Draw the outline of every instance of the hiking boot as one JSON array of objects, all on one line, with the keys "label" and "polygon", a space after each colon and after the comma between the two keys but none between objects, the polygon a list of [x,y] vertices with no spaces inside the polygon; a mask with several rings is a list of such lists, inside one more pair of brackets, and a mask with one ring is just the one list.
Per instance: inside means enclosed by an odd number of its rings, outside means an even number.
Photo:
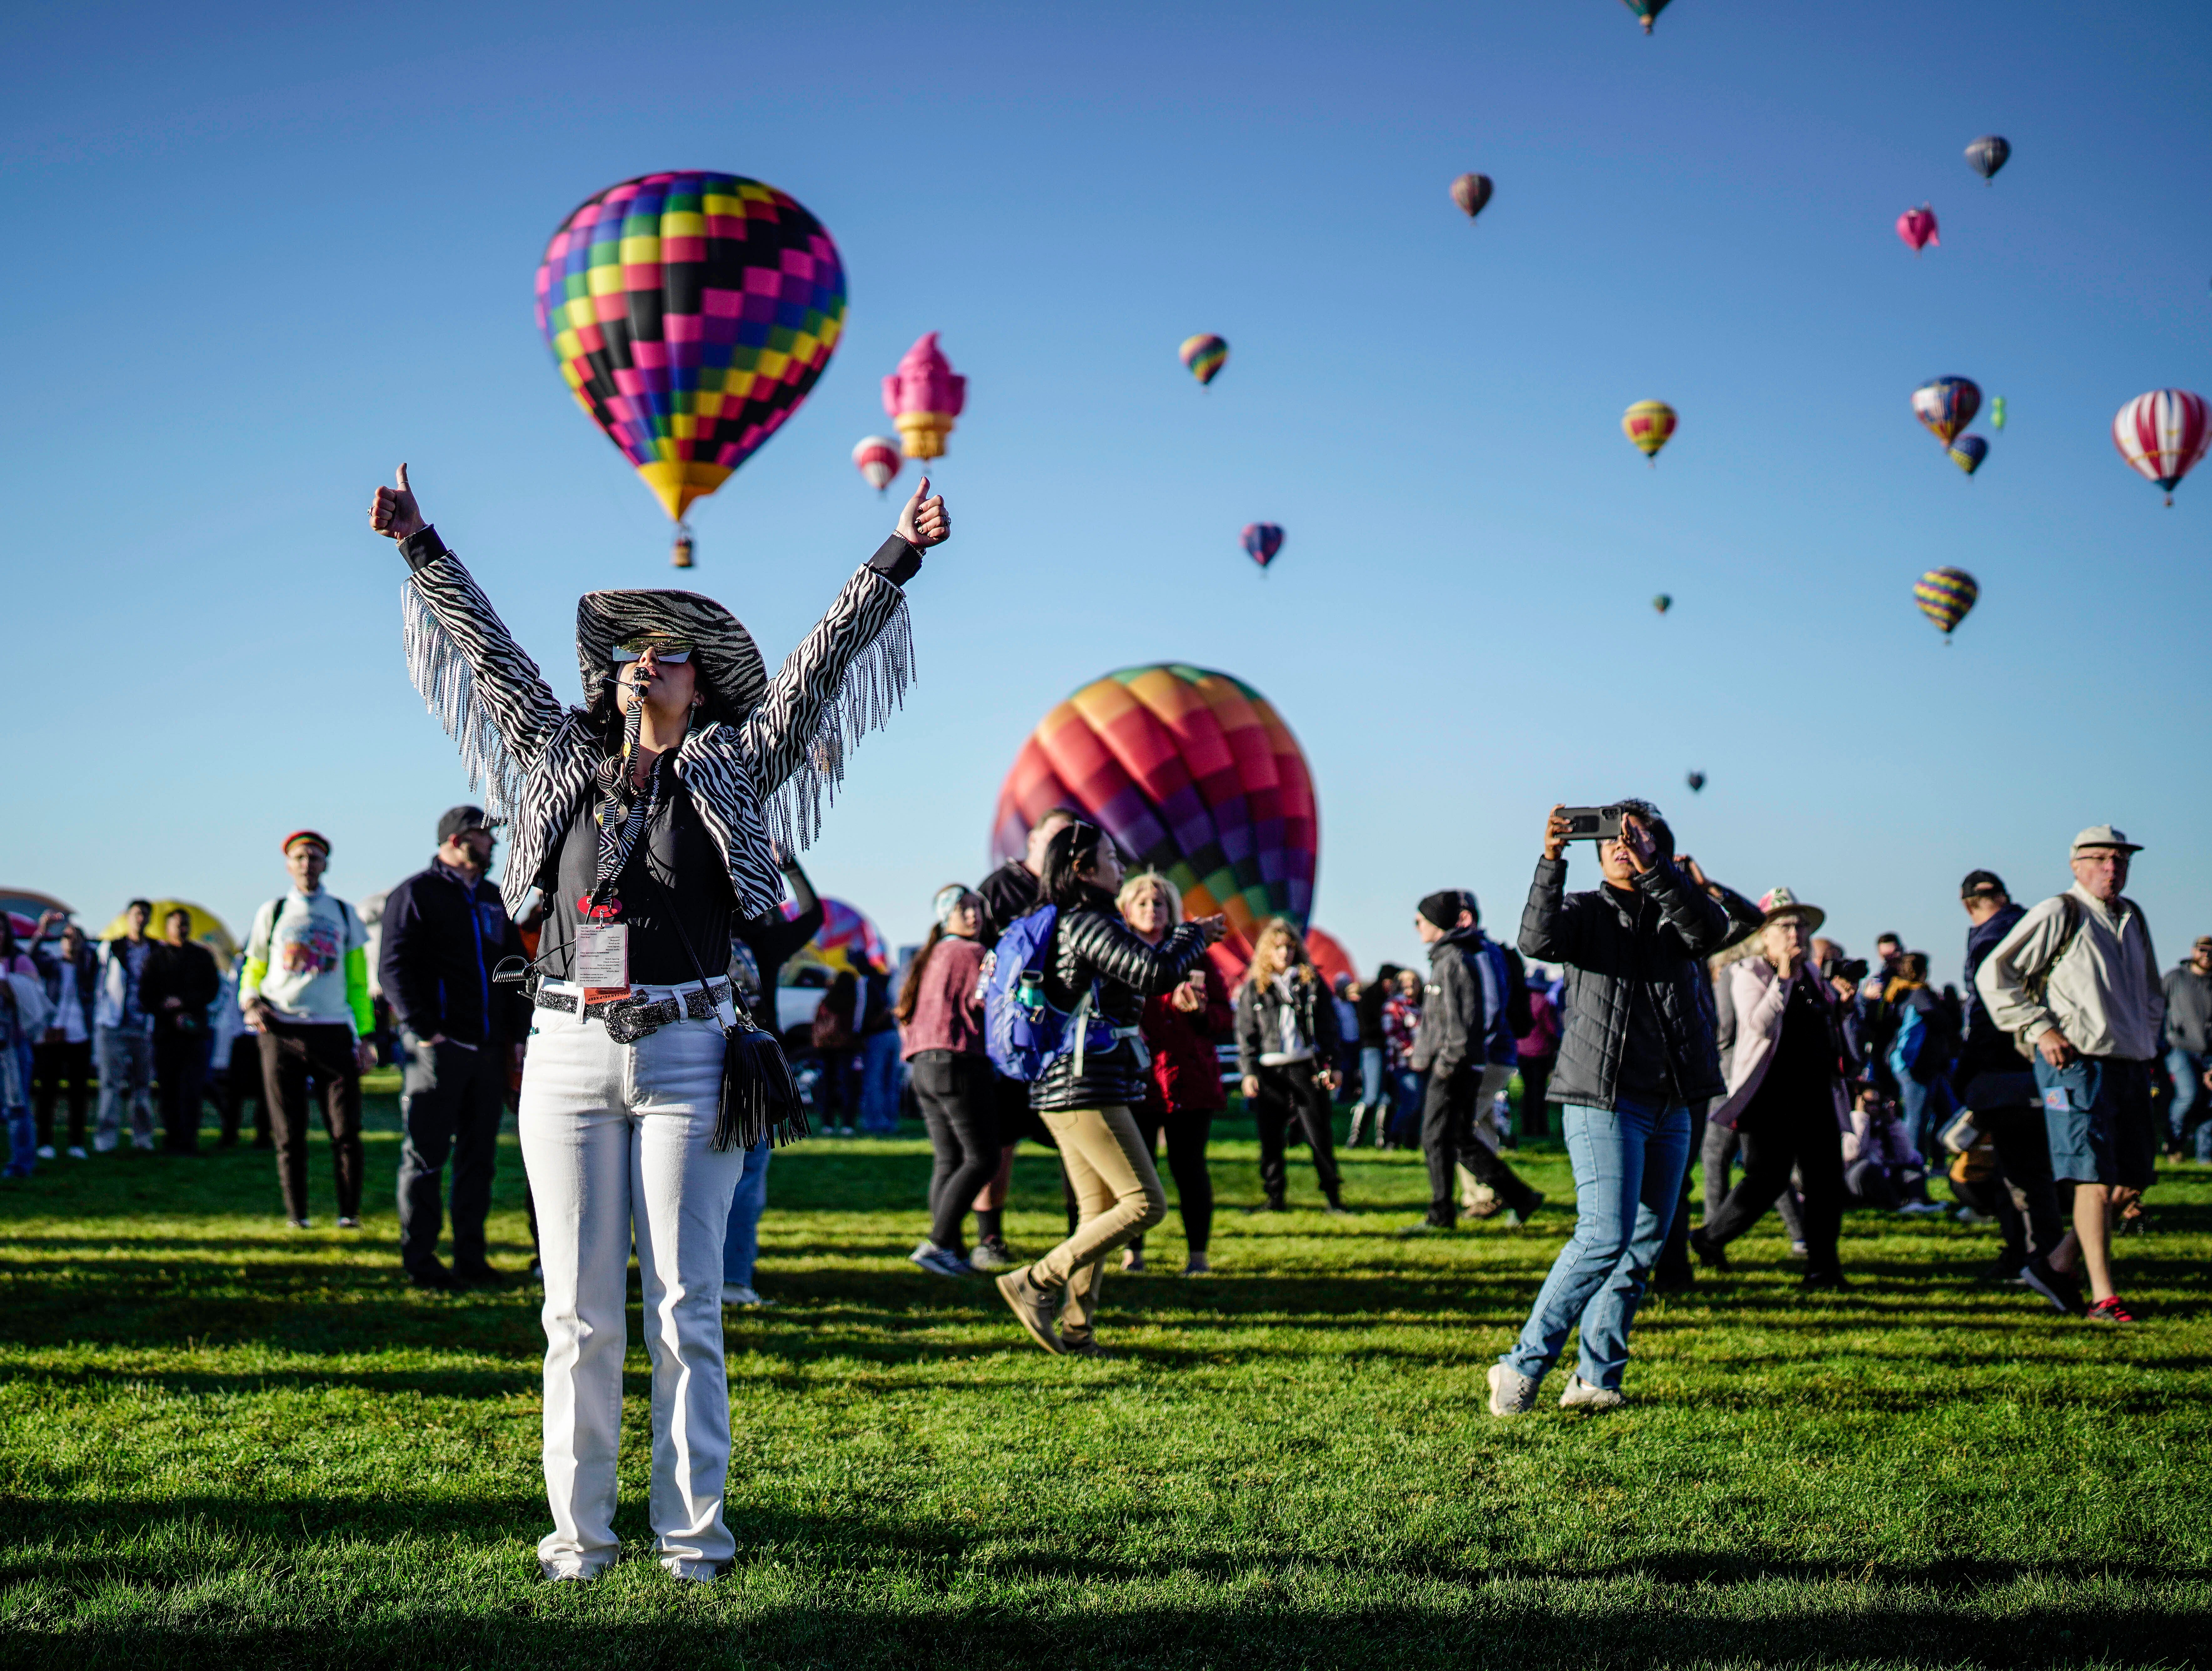
[{"label": "hiking boot", "polygon": [[1120,1355],[1115,1352],[1101,1346],[1090,1334],[1061,1336],[1063,1352],[1066,1354],[1097,1359],[1112,1358]]},{"label": "hiking boot", "polygon": [[1492,1416],[1503,1417],[1528,1413],[1534,1408],[1537,1390],[1537,1383],[1511,1369],[1501,1361],[1490,1366],[1486,1376],[1490,1392],[1488,1408]]},{"label": "hiking boot", "polygon": [[2138,1320],[2116,1296],[2096,1302],[2082,1314],[2087,1321],[2106,1323],[2136,1323]]},{"label": "hiking boot", "polygon": [[981,1240],[968,1256],[968,1263],[973,1271],[986,1272],[1011,1269],[1016,1263],[1006,1243],[1000,1237],[991,1237]]},{"label": "hiking boot", "polygon": [[1617,1408],[1625,1403],[1625,1397],[1619,1390],[1595,1386],[1584,1381],[1577,1375],[1571,1378],[1559,1403],[1562,1409],[1583,1409],[1593,1413]]},{"label": "hiking boot", "polygon": [[1730,1268],[1724,1245],[1712,1243],[1706,1239],[1705,1230],[1701,1227],[1691,1232],[1688,1239],[1689,1246],[1701,1265],[1710,1269],[1724,1270]]},{"label": "hiking boot", "polygon": [[994,1285],[1024,1328],[1042,1349],[1057,1355],[1066,1349],[1056,1330],[1057,1297],[1032,1281],[1028,1266],[999,1277]]},{"label": "hiking boot", "polygon": [[1516,1228],[1524,1226],[1532,1221],[1534,1215],[1547,1200],[1542,1193],[1532,1191],[1524,1205],[1507,1212],[1504,1216],[1508,1225]]},{"label": "hiking boot", "polygon": [[2039,1255],[2019,1269],[2017,1281],[2038,1294],[2063,1316],[2080,1316],[2085,1310],[2078,1279],[2074,1273],[2058,1272]]}]

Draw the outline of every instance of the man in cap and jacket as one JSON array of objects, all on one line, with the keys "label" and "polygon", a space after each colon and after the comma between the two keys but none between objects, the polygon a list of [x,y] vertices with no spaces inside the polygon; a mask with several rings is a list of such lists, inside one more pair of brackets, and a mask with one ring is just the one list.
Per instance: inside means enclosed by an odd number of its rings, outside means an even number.
[{"label": "man in cap and jacket", "polygon": [[[529,1026],[528,1008],[513,986],[495,986],[494,973],[504,957],[521,955],[523,945],[496,888],[484,884],[496,836],[482,808],[465,805],[448,810],[437,823],[438,848],[427,866],[392,889],[384,906],[379,975],[406,1049],[400,1108],[404,1132],[397,1187],[402,1267],[414,1285],[434,1290],[498,1280],[486,1257],[485,1230],[509,1065]],[[453,1265],[450,1272],[438,1261],[443,1171],[450,1155]]]},{"label": "man in cap and jacket", "polygon": [[2151,937],[2141,909],[2124,895],[2133,856],[2142,847],[2106,823],[2080,831],[2070,848],[2074,886],[2029,909],[1984,961],[1974,979],[1992,1020],[2029,1050],[2048,1132],[2054,1177],[2073,1184],[2073,1222],[2094,1301],[2086,1316],[2097,1322],[2134,1322],[2114,1288],[2110,1246],[2112,1224],[2154,1182],[2157,1139],[2150,1091],[2150,1065],[2161,1050],[2164,1005]]}]

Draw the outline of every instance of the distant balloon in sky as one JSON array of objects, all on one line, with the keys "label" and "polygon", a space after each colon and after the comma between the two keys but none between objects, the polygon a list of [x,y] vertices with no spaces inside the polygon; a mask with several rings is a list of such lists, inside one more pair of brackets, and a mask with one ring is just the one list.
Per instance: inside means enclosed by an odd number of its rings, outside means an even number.
[{"label": "distant balloon in sky", "polygon": [[1243,529],[1241,542],[1243,550],[1265,571],[1284,543],[1284,531],[1277,525],[1255,522]]},{"label": "distant balloon in sky", "polygon": [[1703,771],[1692,770],[1686,775],[1686,782],[1693,792],[1701,792],[1707,781],[1706,775]]},{"label": "distant balloon in sky", "polygon": [[1930,205],[1924,204],[1920,208],[1909,210],[1899,216],[1896,223],[1897,234],[1917,256],[1925,246],[1932,244],[1940,246],[1937,219]]},{"label": "distant balloon in sky", "polygon": [[1981,391],[1971,380],[1954,375],[1931,380],[1913,391],[1911,401],[1915,416],[1947,447],[1966,428],[1980,408]]},{"label": "distant balloon in sky", "polygon": [[1669,0],[1624,0],[1629,9],[1640,20],[1643,31],[1648,35],[1651,33],[1656,19],[1669,3]]},{"label": "distant balloon in sky", "polygon": [[1982,464],[1988,452],[1988,443],[1981,437],[1966,434],[1959,437],[1948,448],[1948,456],[1970,478]]},{"label": "distant balloon in sky", "polygon": [[1990,406],[1990,422],[1993,428],[2001,432],[2005,428],[2007,410],[2006,399],[2002,397],[1996,397],[1992,399]]},{"label": "distant balloon in sky", "polygon": [[1927,571],[1916,584],[1914,594],[1918,609],[1948,636],[1973,607],[1978,597],[1978,585],[1971,574],[1960,568],[1947,567]]},{"label": "distant balloon in sky", "polygon": [[1486,175],[1476,173],[1467,173],[1456,177],[1450,187],[1450,194],[1455,203],[1470,220],[1474,219],[1492,197],[1493,191],[1493,182]]},{"label": "distant balloon in sky", "polygon": [[855,446],[852,456],[852,462],[866,481],[881,494],[902,470],[903,462],[897,442],[887,437],[871,435],[865,438]]},{"label": "distant balloon in sky", "polygon": [[1976,139],[1966,148],[1965,156],[1971,166],[1988,184],[2008,160],[2011,149],[2008,141],[1999,135],[1985,135]]},{"label": "distant balloon in sky", "polygon": [[1656,465],[1656,456],[1674,433],[1678,421],[1674,410],[1663,402],[1646,399],[1630,405],[1622,419],[1623,432],[1643,453]]},{"label": "distant balloon in sky", "polygon": [[1180,347],[1179,355],[1182,362],[1202,386],[1208,385],[1224,366],[1228,354],[1228,343],[1218,335],[1199,334],[1186,339]]},{"label": "distant balloon in sky", "polygon": [[1662,593],[1655,596],[1652,600],[1652,605],[1656,612],[1662,617],[1671,607],[1673,600],[1670,595]]},{"label": "distant balloon in sky", "polygon": [[2171,507],[2172,490],[2203,457],[2212,436],[2205,398],[2184,390],[2165,389],[2142,394],[2123,407],[2113,422],[2113,439],[2128,465],[2166,491],[2166,504]]},{"label": "distant balloon in sky", "polygon": [[902,357],[896,372],[883,380],[882,391],[885,411],[896,420],[905,457],[925,459],[944,456],[945,441],[964,407],[965,378],[954,374],[939,343],[939,333],[932,331],[916,341]]}]

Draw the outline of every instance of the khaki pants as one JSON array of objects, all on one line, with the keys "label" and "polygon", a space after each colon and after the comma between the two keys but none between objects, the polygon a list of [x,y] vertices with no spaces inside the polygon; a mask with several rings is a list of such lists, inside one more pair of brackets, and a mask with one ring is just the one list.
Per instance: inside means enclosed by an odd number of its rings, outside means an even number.
[{"label": "khaki pants", "polygon": [[1082,1339],[1091,1333],[1103,1281],[1104,1259],[1164,1219],[1167,1202],[1152,1158],[1129,1109],[1120,1105],[1095,1109],[1039,1111],[1039,1115],[1054,1136],[1080,1214],[1073,1234],[1030,1267],[1029,1277],[1042,1288],[1066,1287],[1066,1298],[1060,1315],[1062,1334]]}]

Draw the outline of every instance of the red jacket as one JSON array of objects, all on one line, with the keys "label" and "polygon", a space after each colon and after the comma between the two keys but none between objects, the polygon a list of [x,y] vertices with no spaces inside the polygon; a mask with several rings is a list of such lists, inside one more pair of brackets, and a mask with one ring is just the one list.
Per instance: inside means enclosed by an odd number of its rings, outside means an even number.
[{"label": "red jacket", "polygon": [[1170,994],[1146,999],[1140,1024],[1143,1038],[1152,1054],[1152,1072],[1155,1091],[1170,1111],[1214,1111],[1227,1105],[1215,1044],[1229,1036],[1235,1022],[1235,1011],[1221,976],[1209,960],[1199,965],[1206,978],[1206,1003],[1200,1011],[1187,1013],[1174,1007]]}]

